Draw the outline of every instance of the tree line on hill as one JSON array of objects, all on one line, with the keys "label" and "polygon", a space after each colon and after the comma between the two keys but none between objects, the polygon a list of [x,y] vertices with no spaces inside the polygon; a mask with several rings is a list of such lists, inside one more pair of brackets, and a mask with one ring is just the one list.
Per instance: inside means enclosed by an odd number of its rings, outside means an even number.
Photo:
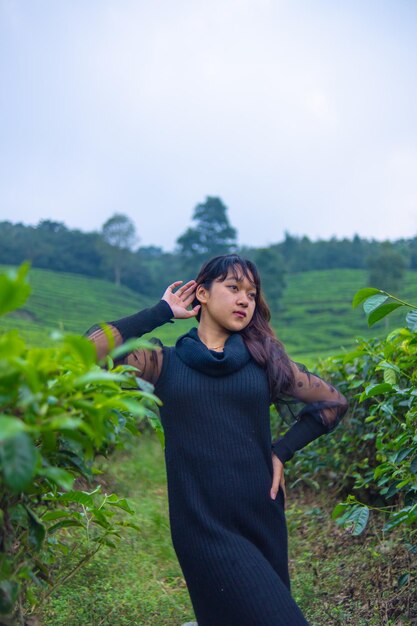
[{"label": "tree line on hill", "polygon": [[0,222],[0,264],[17,265],[28,259],[34,267],[75,273],[112,280],[150,297],[158,297],[167,283],[180,277],[185,280],[195,277],[199,267],[204,260],[218,254],[237,252],[254,261],[260,270],[269,304],[273,310],[278,310],[287,273],[338,268],[365,269],[369,271],[369,281],[372,286],[391,291],[398,291],[405,269],[417,269],[417,237],[389,242],[380,242],[359,237],[312,241],[306,236],[299,237],[286,233],[283,241],[262,248],[238,246],[237,231],[230,223],[225,205],[219,197],[208,196],[204,202],[197,204],[192,217],[192,225],[177,238],[175,251],[168,252],[157,246],[139,246],[134,223],[126,215],[117,213],[104,223],[100,231],[90,232],[67,228],[64,223],[46,219],[33,226],[7,221]]}]

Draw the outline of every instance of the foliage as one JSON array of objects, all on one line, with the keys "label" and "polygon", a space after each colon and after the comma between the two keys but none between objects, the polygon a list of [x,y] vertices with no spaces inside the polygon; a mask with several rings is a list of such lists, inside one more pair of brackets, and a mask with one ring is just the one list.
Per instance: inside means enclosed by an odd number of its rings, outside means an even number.
[{"label": "foliage", "polygon": [[317,270],[326,270],[338,268],[363,269],[367,267],[366,261],[368,257],[376,253],[381,245],[379,242],[362,239],[356,234],[351,240],[346,238],[340,240],[336,239],[311,241],[307,236],[297,237],[286,232],[284,240],[276,245],[285,260],[287,272],[295,272]]},{"label": "foliage", "polygon": [[121,249],[131,249],[137,240],[134,222],[129,217],[123,214],[116,213],[103,224],[101,233],[104,241],[110,246]]},{"label": "foliage", "polygon": [[406,319],[407,327],[412,331],[417,331],[417,306],[406,302],[382,290],[373,288],[366,288],[360,290],[355,294],[352,305],[356,307],[363,302],[363,307],[368,319],[368,325],[371,326],[397,309],[401,307],[406,307],[412,310],[407,313]]},{"label": "foliage", "polygon": [[[2,624],[23,623],[23,608],[25,601],[34,607],[97,552],[102,545],[113,546],[124,526],[136,527],[126,518],[134,512],[128,501],[113,494],[102,493],[101,487],[92,487],[96,472],[95,462],[98,455],[108,455],[123,443],[124,437],[138,434],[137,420],[147,417],[158,423],[154,408],[156,399],[151,393],[139,390],[134,368],[123,366],[114,368],[112,358],[107,357],[107,371],[97,365],[94,345],[82,336],[57,334],[52,347],[29,349],[15,329],[0,335],[0,612]],[[26,267],[0,275],[0,308],[5,312],[9,298],[16,305],[24,302],[29,290]],[[73,560],[77,544],[73,535],[68,535],[69,527],[84,534],[86,550],[78,556],[71,572],[66,571],[66,558],[70,553]],[[56,562],[61,563],[61,569],[56,569]]]},{"label": "foliage", "polygon": [[[353,452],[358,434],[366,444],[359,445],[359,455],[345,467],[345,473],[354,479],[352,488],[366,503],[354,495],[335,510],[334,514],[342,524],[359,524],[359,532],[366,526],[368,508],[383,512],[387,517],[385,527],[387,531],[399,525],[413,526],[417,521],[417,374],[415,368],[417,353],[417,335],[408,329],[400,328],[390,333],[386,340],[376,340],[362,343],[356,352],[343,358],[338,364],[340,373],[347,376],[350,394],[355,405],[356,420],[364,420],[360,432],[350,432],[351,443],[349,449]],[[373,497],[365,498],[366,491]]]},{"label": "foliage", "polygon": [[367,261],[367,265],[369,273],[368,282],[369,285],[376,285],[380,288],[389,291],[397,291],[400,289],[406,268],[408,264],[402,253],[395,249],[391,242],[383,242],[376,253],[372,254]]},{"label": "foliage", "polygon": [[198,270],[198,266],[204,261],[215,256],[233,251],[236,247],[237,230],[231,226],[227,214],[227,208],[220,198],[208,196],[205,202],[199,204],[195,207],[192,219],[195,223],[195,226],[189,228],[177,239],[177,243],[180,255],[186,262],[185,269],[189,269],[191,263],[194,275]]},{"label": "foliage", "polygon": [[[381,514],[385,517],[384,529],[387,533],[398,526],[410,528],[410,537],[415,537],[415,527],[417,520],[417,373],[415,366],[417,355],[417,335],[413,325],[409,328],[396,328],[384,339],[358,340],[358,346],[353,352],[326,360],[322,364],[320,373],[338,387],[350,399],[351,413],[331,437],[322,437],[300,453],[290,472],[295,481],[303,480],[317,489],[324,479],[341,493],[352,493],[334,509],[333,516],[339,524],[349,528],[353,535],[362,533],[367,525],[370,512]],[[399,306],[412,306],[380,290],[368,288],[359,291],[354,298],[355,307],[363,301],[371,324]],[[417,551],[417,546],[410,541],[410,550]]]},{"label": "foliage", "polygon": [[[168,277],[170,282],[183,278],[193,278],[200,264],[206,257],[236,249],[236,231],[230,224],[226,214],[227,209],[219,198],[208,197],[205,203],[197,205],[199,215],[197,223],[180,237],[178,241],[188,235],[176,251],[167,252],[157,246],[147,245],[132,252],[133,245],[138,241],[132,237],[126,243],[113,237],[106,244],[101,233],[68,229],[63,223],[44,219],[36,226],[27,226],[6,221],[0,222],[0,263],[18,265],[28,258],[34,267],[63,272],[70,272],[113,280],[115,275],[115,269],[111,254],[119,254],[123,265],[120,279],[124,284],[144,295],[156,297],[162,292]],[[341,269],[366,270],[368,258],[376,258],[387,243],[363,239],[356,235],[351,239],[310,240],[307,236],[297,237],[286,232],[284,240],[263,248],[281,256],[283,262],[282,269],[287,273]],[[392,242],[391,249],[402,257],[406,265],[417,270],[417,237]],[[253,247],[241,247],[240,251],[252,259],[260,250]],[[133,225],[129,219],[122,215],[122,220],[127,219],[127,236]],[[193,264],[187,254],[194,256]],[[220,235],[222,246],[217,247]],[[197,245],[194,253],[190,248]],[[274,232],[270,238],[274,242]],[[202,237],[201,230],[206,234]],[[271,305],[274,298],[272,293]]]},{"label": "foliage", "polygon": [[263,289],[265,292],[267,301],[270,308],[273,313],[280,311],[285,287],[285,264],[282,255],[277,246],[257,249],[248,255],[256,265],[260,273]]},{"label": "foliage", "polygon": [[119,286],[121,283],[122,272],[129,263],[129,257],[128,252],[137,241],[135,226],[132,220],[125,215],[116,213],[103,224],[101,233],[102,237],[102,241],[99,246],[106,262],[109,266],[113,268],[115,284]]}]

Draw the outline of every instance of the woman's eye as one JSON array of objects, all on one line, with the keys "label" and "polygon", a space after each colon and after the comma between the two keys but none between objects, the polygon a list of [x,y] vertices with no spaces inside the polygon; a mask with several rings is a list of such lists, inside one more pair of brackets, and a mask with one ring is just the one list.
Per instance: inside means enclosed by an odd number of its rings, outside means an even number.
[{"label": "woman's eye", "polygon": [[237,286],[235,285],[230,285],[229,287],[233,290],[237,290]]}]

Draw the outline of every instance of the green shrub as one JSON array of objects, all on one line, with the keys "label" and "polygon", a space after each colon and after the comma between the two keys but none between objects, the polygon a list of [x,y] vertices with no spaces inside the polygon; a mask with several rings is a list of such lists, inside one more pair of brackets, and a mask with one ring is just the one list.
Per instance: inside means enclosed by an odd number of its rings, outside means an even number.
[{"label": "green shrub", "polygon": [[[333,517],[354,534],[360,534],[366,526],[371,510],[386,515],[385,532],[399,525],[410,528],[412,537],[417,519],[417,372],[417,335],[414,311],[407,315],[408,328],[400,328],[393,331],[384,339],[359,340],[356,350],[347,354],[327,359],[321,363],[319,374],[331,381],[346,395],[350,403],[350,411],[334,434],[320,438],[300,453],[287,471],[294,484],[301,480],[317,488],[324,485],[349,497],[334,508]],[[364,301],[364,307],[371,325],[400,306],[415,307],[379,290],[367,289],[359,291],[354,300],[354,306]],[[410,545],[410,550],[417,551],[417,546]]]},{"label": "green shrub", "polygon": [[[96,472],[94,461],[98,455],[109,455],[114,448],[122,446],[125,438],[140,434],[137,421],[147,416],[157,426],[158,419],[154,411],[156,399],[149,390],[139,389],[135,369],[125,366],[114,367],[113,359],[123,348],[118,348],[106,359],[107,370],[97,365],[94,345],[83,336],[56,334],[52,348],[29,348],[14,329],[0,335],[0,621],[5,624],[24,623],[24,614],[34,609],[41,601],[92,557],[102,545],[113,546],[124,526],[137,527],[127,518],[133,511],[128,501],[113,494],[103,493],[101,486],[94,483]],[[0,275],[0,315],[4,315],[24,303],[30,292],[26,276],[29,269],[26,265]],[[77,535],[80,531],[86,538],[86,548],[74,559],[77,549]],[[71,570],[66,567],[71,560]]]}]

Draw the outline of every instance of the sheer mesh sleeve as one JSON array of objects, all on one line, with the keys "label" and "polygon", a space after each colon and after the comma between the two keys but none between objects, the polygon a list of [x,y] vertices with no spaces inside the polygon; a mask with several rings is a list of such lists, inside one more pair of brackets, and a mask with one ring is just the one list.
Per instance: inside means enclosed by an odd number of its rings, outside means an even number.
[{"label": "sheer mesh sleeve", "polygon": [[[129,339],[140,336],[167,322],[171,321],[172,312],[169,306],[165,301],[161,300],[156,306],[139,312],[131,316],[107,323],[106,333],[100,326],[96,325],[87,331],[86,336],[95,344],[98,360],[104,358],[112,348],[121,345]],[[131,365],[138,369],[140,377],[156,385],[162,366],[162,354],[160,341],[155,350],[141,349],[134,349],[123,357],[115,360],[115,364],[126,364]]]},{"label": "sheer mesh sleeve", "polygon": [[317,420],[325,426],[327,431],[333,430],[340,421],[346,412],[348,407],[347,400],[334,386],[308,371],[303,365],[293,363],[294,384],[287,392],[290,397],[294,398],[295,403],[303,403],[304,405],[298,414],[298,419],[307,413],[315,416]]},{"label": "sheer mesh sleeve", "polygon": [[348,408],[347,400],[335,387],[307,370],[304,366],[292,362],[294,377],[294,383],[277,403],[279,412],[289,411],[292,417],[296,420],[282,438],[272,444],[272,451],[284,462],[292,458],[296,450],[300,449],[321,435],[333,431],[345,414]]}]

